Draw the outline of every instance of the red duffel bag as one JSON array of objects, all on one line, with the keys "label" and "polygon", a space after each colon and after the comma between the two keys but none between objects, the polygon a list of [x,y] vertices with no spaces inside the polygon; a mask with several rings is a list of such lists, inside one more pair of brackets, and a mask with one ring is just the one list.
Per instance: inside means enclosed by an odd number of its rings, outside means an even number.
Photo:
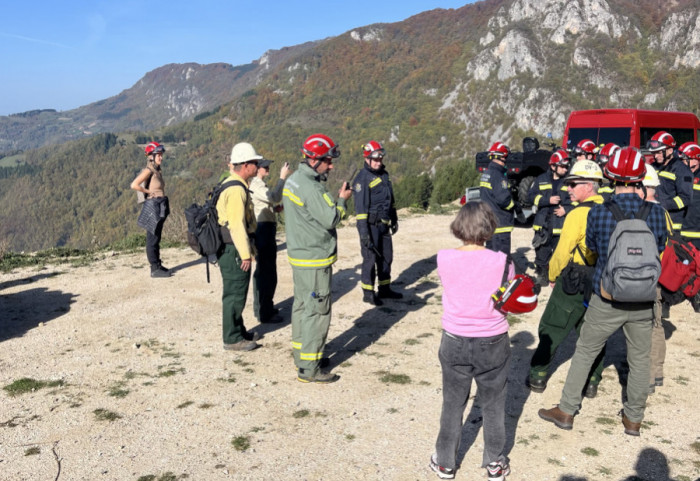
[{"label": "red duffel bag", "polygon": [[668,242],[662,256],[662,271],[659,279],[659,283],[668,290],[672,292],[682,290],[684,295],[691,297],[695,295],[700,289],[700,252],[694,245],[680,237],[679,233],[674,233],[669,237]]}]

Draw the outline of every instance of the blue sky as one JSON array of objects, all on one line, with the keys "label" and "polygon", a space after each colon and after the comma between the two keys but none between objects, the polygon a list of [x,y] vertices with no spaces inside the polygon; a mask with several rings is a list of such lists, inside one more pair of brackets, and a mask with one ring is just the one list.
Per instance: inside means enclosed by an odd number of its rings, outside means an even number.
[{"label": "blue sky", "polygon": [[350,0],[302,1],[286,0],[150,1],[6,0],[0,12],[0,115],[47,108],[67,110],[113,96],[130,87],[148,72],[168,63],[196,62],[201,64],[223,62],[235,65],[245,64],[257,59],[266,51],[338,35],[357,27],[383,22],[388,23],[400,21],[418,13],[436,8],[458,8],[474,0],[400,0],[390,1]]}]

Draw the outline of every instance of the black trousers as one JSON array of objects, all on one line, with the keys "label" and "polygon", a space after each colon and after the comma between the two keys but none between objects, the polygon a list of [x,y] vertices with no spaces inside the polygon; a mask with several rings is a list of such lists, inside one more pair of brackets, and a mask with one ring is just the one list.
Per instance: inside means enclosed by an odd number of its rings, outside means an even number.
[{"label": "black trousers", "polygon": [[371,249],[361,246],[362,263],[361,276],[361,287],[366,290],[374,290],[374,286],[375,276],[378,280],[378,285],[388,285],[391,280],[391,265],[393,261],[393,245],[389,227],[387,224],[381,223],[368,225],[371,239],[379,255]]},{"label": "black trousers", "polygon": [[278,281],[276,263],[277,248],[276,239],[276,223],[272,222],[260,222],[257,226],[255,242],[257,252],[253,286],[254,292],[254,313],[257,318],[264,322],[273,316],[274,303],[273,299]]},{"label": "black trousers", "polygon": [[146,252],[148,261],[152,268],[157,268],[161,262],[160,255],[160,243],[165,219],[163,218],[158,223],[153,234],[147,231],[146,240]]}]

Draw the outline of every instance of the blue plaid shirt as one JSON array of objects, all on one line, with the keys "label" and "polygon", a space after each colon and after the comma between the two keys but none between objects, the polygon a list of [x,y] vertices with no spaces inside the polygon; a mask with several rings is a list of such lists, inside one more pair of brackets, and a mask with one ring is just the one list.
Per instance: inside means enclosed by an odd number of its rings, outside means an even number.
[{"label": "blue plaid shirt", "polygon": [[[589,249],[598,253],[593,280],[593,289],[596,294],[601,295],[600,284],[604,267],[607,261],[609,240],[617,223],[609,209],[602,204],[598,204],[590,209],[587,220],[586,237],[586,245]],[[653,204],[647,219],[647,224],[654,235],[660,252],[664,251],[668,231],[666,226],[665,211],[659,204]],[[631,217],[641,208],[643,201],[636,193],[613,194],[611,200],[618,205],[625,214]]]}]

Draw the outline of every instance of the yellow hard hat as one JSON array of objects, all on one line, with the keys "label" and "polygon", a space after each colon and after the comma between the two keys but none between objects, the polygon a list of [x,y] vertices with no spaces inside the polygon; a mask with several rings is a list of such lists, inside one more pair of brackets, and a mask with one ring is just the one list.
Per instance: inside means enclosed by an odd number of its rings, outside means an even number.
[{"label": "yellow hard hat", "polygon": [[595,161],[589,160],[582,160],[575,162],[566,178],[571,180],[580,179],[584,179],[602,182],[603,178],[603,174],[601,168]]}]

